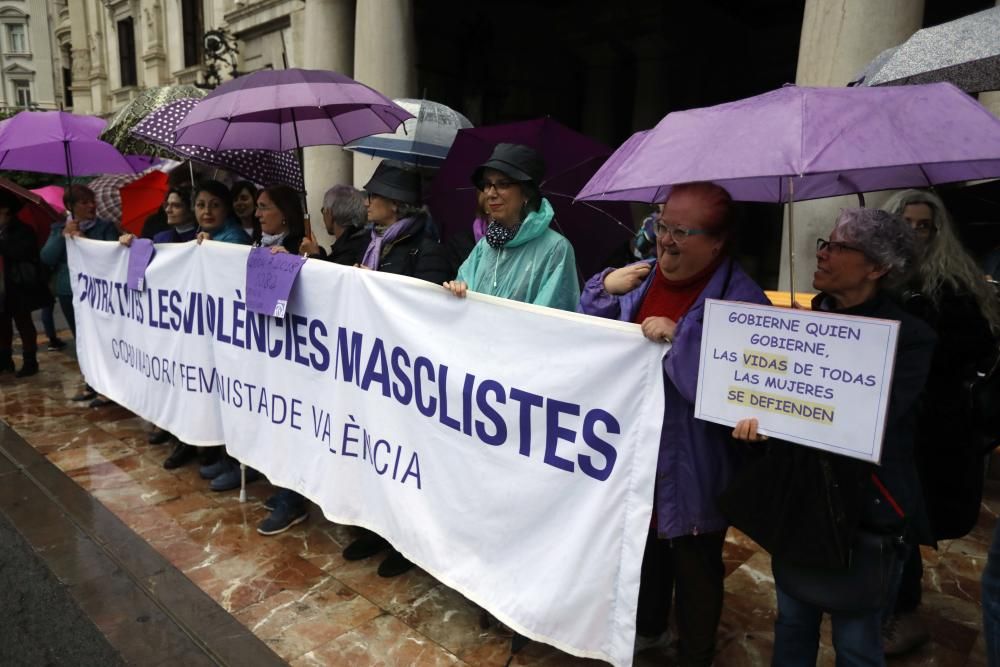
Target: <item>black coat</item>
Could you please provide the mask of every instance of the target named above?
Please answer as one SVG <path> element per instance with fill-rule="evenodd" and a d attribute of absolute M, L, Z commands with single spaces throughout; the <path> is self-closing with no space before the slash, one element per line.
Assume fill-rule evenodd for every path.
<path fill-rule="evenodd" d="M 15 218 L 0 233 L 0 255 L 3 259 L 3 293 L 0 302 L 0 310 L 8 313 L 29 312 L 52 304 L 53 299 L 47 285 L 48 273 L 40 262 L 37 239 L 32 229 Z"/>
<path fill-rule="evenodd" d="M 997 343 L 973 295 L 946 286 L 937 304 L 914 289 L 904 293 L 902 303 L 905 310 L 923 320 L 934 330 L 938 337 L 925 390 L 917 418 L 916 457 L 930 523 L 937 539 L 950 539 L 966 535 L 975 524 L 979 514 L 984 478 L 982 449 L 972 428 L 966 399 L 968 394 L 963 385 L 992 356 Z"/>
<path fill-rule="evenodd" d="M 344 265 L 352 266 L 360 262 L 371 240 L 371 232 L 369 228 L 351 228 L 344 231 L 328 252 L 321 247 L 319 255 L 314 256 L 327 261 Z"/>
<path fill-rule="evenodd" d="M 378 266 L 378 271 L 404 275 L 439 284 L 454 277 L 444 246 L 425 234 L 426 217 L 422 217 L 410 230 L 407 234 L 396 239 L 392 243 L 383 246 L 380 260 Z"/>

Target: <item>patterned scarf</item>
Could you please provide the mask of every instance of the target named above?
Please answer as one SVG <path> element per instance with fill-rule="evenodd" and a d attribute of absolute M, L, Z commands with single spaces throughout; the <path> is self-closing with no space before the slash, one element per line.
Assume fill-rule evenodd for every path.
<path fill-rule="evenodd" d="M 486 239 L 488 244 L 495 249 L 500 249 L 514 238 L 517 234 L 522 224 L 515 225 L 511 229 L 495 221 L 491 221 L 486 232 Z"/>

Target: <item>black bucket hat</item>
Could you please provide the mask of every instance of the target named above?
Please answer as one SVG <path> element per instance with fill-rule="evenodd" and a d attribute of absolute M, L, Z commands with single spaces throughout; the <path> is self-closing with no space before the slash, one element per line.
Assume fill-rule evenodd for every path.
<path fill-rule="evenodd" d="M 545 164 L 540 154 L 526 145 L 507 143 L 501 143 L 496 145 L 490 158 L 474 170 L 472 177 L 472 183 L 478 187 L 482 181 L 484 170 L 488 168 L 497 170 L 517 181 L 531 181 L 536 187 L 540 185 L 545 173 Z"/>
<path fill-rule="evenodd" d="M 405 170 L 399 167 L 382 162 L 378 166 L 368 183 L 362 188 L 368 192 L 390 199 L 415 205 L 419 205 L 421 201 L 421 179 L 419 174 L 413 171 Z"/>

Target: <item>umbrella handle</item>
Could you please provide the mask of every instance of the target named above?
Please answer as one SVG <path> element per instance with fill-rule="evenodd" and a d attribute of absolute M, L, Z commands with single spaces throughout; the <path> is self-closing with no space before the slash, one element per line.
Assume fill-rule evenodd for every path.
<path fill-rule="evenodd" d="M 794 184 L 793 177 L 788 177 L 789 208 L 788 231 L 789 265 L 789 283 L 791 304 L 796 303 L 795 276 L 795 255 L 794 232 Z"/>

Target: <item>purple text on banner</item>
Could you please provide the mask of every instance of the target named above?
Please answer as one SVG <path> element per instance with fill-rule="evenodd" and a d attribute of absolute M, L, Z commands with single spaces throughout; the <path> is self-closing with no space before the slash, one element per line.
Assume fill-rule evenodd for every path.
<path fill-rule="evenodd" d="M 134 238 L 130 246 L 129 251 L 127 274 L 127 285 L 130 289 L 142 291 L 145 285 L 145 272 L 147 267 L 155 254 L 155 248 L 152 241 L 148 239 Z"/>
<path fill-rule="evenodd" d="M 252 249 L 248 257 L 246 267 L 246 307 L 250 311 L 280 318 L 284 317 L 290 292 L 305 259 L 297 255 L 288 253 L 272 253 L 270 248 L 261 247 Z"/>

